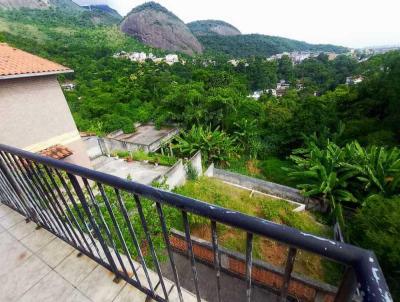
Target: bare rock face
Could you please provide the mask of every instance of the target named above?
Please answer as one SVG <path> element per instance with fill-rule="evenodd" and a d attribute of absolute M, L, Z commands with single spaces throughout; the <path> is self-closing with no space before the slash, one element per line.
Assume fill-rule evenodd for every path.
<path fill-rule="evenodd" d="M 40 9 L 44 9 L 49 8 L 51 4 L 49 0 L 0 0 L 0 9 L 17 9 L 21 8 Z"/>
<path fill-rule="evenodd" d="M 218 20 L 201 20 L 199 21 L 195 21 L 187 24 L 190 30 L 197 36 L 213 35 L 230 36 L 241 35 L 241 32 L 237 28 L 230 24 L 226 22 Z"/>
<path fill-rule="evenodd" d="M 203 49 L 200 43 L 190 30 L 179 18 L 157 3 L 149 2 L 133 9 L 123 20 L 120 27 L 123 32 L 137 39 L 147 45 L 167 50 L 182 52 L 193 56 L 196 53 L 202 53 Z"/>

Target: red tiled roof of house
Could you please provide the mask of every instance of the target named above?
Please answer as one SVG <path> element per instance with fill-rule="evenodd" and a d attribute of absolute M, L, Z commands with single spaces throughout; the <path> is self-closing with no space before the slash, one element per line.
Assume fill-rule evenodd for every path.
<path fill-rule="evenodd" d="M 0 43 L 0 79 L 5 79 L 12 78 L 36 76 L 43 75 L 74 72 L 72 70 L 66 67 L 43 58 L 39 57 L 16 48 L 12 47 L 5 43 Z"/>
<path fill-rule="evenodd" d="M 52 146 L 43 150 L 39 151 L 39 154 L 44 156 L 59 160 L 63 159 L 73 154 L 73 152 L 66 147 L 62 145 L 56 145 Z"/>

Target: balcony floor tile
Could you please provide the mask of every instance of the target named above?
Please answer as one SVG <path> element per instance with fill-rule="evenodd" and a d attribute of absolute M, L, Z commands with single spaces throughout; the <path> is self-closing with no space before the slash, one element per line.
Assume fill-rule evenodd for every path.
<path fill-rule="evenodd" d="M 92 301 L 97 302 L 102 302 L 113 301 L 114 299 L 120 292 L 127 282 L 120 280 L 118 283 L 112 282 L 115 277 L 113 273 L 106 269 L 101 266 L 97 266 L 78 286 L 78 289 L 86 294 Z"/>
<path fill-rule="evenodd" d="M 21 243 L 25 245 L 28 249 L 35 253 L 56 238 L 53 234 L 44 229 L 38 229 L 33 232 L 21 240 Z"/>
<path fill-rule="evenodd" d="M 74 292 L 75 288 L 67 281 L 54 271 L 52 271 L 42 279 L 34 286 L 25 293 L 19 301 L 20 302 L 35 302 L 39 301 L 44 302 L 52 302 L 56 301 L 59 302 L 63 302 L 68 301 L 69 296 Z"/>
<path fill-rule="evenodd" d="M 57 240 L 53 240 L 37 252 L 37 255 L 48 265 L 52 268 L 54 268 L 59 264 L 74 251 L 74 248 L 63 241 L 59 239 L 55 239 Z"/>
<path fill-rule="evenodd" d="M 28 249 L 19 242 L 11 235 L 7 232 L 0 233 L 0 276 L 6 274 L 13 269 L 24 263 L 32 254 Z"/>
<path fill-rule="evenodd" d="M 0 218 L 0 224 L 3 228 L 8 229 L 22 221 L 26 219 L 25 218 L 17 212 L 12 211 Z"/>
<path fill-rule="evenodd" d="M 13 226 L 9 229 L 7 230 L 18 240 L 20 240 L 34 232 L 37 225 L 33 222 L 26 223 L 25 221 L 22 221 L 17 224 Z"/>
<path fill-rule="evenodd" d="M 5 274 L 0 277 L 0 301 L 7 301 L 11 302 L 15 301 L 47 274 L 52 270 L 42 261 L 34 255 L 32 255 L 22 264 Z"/>
<path fill-rule="evenodd" d="M 75 286 L 78 286 L 82 280 L 83 280 L 99 265 L 84 254 L 79 257 L 76 256 L 80 253 L 77 251 L 75 251 L 66 258 L 57 266 L 56 265 L 55 271 L 61 275 Z"/>

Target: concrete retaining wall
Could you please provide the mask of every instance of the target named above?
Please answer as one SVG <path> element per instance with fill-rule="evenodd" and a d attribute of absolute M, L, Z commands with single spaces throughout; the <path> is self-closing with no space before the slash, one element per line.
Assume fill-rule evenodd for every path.
<path fill-rule="evenodd" d="M 182 186 L 186 181 L 186 170 L 182 160 L 179 160 L 175 165 L 170 168 L 165 174 L 159 177 L 156 181 L 160 182 L 160 183 L 164 182 L 168 185 L 168 189 L 172 191 L 175 187 Z"/>
<path fill-rule="evenodd" d="M 199 150 L 192 158 L 188 160 L 186 164 L 183 164 L 182 158 L 163 175 L 155 179 L 156 182 L 161 183 L 165 182 L 168 186 L 168 190 L 172 190 L 177 187 L 184 185 L 187 179 L 187 167 L 190 162 L 192 166 L 197 172 L 198 176 L 201 176 L 203 174 L 202 169 L 202 160 L 201 153 Z"/>
<path fill-rule="evenodd" d="M 202 159 L 201 152 L 199 151 L 188 161 L 196 171 L 198 176 L 202 176 L 203 174 Z"/>
<path fill-rule="evenodd" d="M 122 151 L 135 151 L 142 150 L 146 152 L 149 152 L 149 147 L 145 145 L 142 145 L 130 143 L 110 138 L 99 138 L 99 141 L 102 141 L 106 154 L 112 154 L 113 152 Z"/>
<path fill-rule="evenodd" d="M 301 301 L 316 301 L 333 302 L 337 288 L 327 284 L 317 281 L 292 273 L 292 277 L 289 286 L 289 294 Z M 283 283 L 284 270 L 261 261 L 253 260 L 252 281 L 257 284 L 279 292 Z M 221 256 L 221 270 L 234 275 L 245 280 L 246 267 L 245 262 L 246 256 L 220 247 L 219 251 Z M 191 236 L 195 258 L 205 264 L 214 267 L 214 256 L 212 246 L 210 242 Z M 187 244 L 185 238 L 185 234 L 176 230 L 172 230 L 170 237 L 171 246 L 177 252 L 187 255 Z"/>
<path fill-rule="evenodd" d="M 98 138 L 99 137 L 93 136 L 89 137 L 81 138 L 84 143 L 86 148 L 86 151 L 90 159 L 92 160 L 102 155 L 104 155 L 99 141 Z"/>

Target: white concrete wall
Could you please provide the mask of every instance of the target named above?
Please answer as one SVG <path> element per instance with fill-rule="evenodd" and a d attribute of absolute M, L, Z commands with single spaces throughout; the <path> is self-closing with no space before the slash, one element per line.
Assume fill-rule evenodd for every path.
<path fill-rule="evenodd" d="M 201 152 L 199 150 L 189 161 L 189 162 L 196 171 L 198 176 L 202 176 L 203 175 L 202 160 Z"/>
<path fill-rule="evenodd" d="M 184 185 L 187 179 L 187 167 L 189 162 L 190 162 L 197 172 L 198 176 L 200 176 L 203 174 L 202 167 L 202 160 L 201 153 L 199 150 L 187 163 L 183 164 L 182 158 L 163 175 L 157 178 L 156 181 L 161 182 L 165 181 L 168 186 L 168 190 L 172 190 L 177 187 Z"/>
<path fill-rule="evenodd" d="M 169 190 L 173 190 L 175 188 L 183 185 L 186 181 L 186 170 L 184 165 L 183 164 L 182 160 L 180 160 L 172 167 L 171 167 L 169 171 L 163 175 L 163 177 L 166 181 Z"/>
<path fill-rule="evenodd" d="M 94 159 L 102 155 L 103 155 L 103 153 L 100 145 L 99 138 L 96 136 L 90 136 L 92 137 L 88 137 L 82 138 L 86 148 L 86 152 L 88 155 L 90 159 Z"/>

